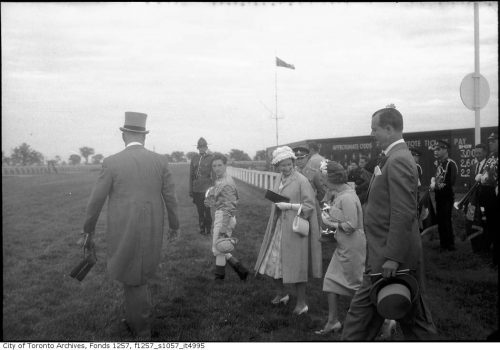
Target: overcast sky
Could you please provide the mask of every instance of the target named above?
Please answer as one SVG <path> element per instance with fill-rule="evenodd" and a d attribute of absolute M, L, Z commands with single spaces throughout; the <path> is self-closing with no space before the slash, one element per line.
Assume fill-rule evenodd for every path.
<path fill-rule="evenodd" d="M 465 108 L 459 94 L 460 84 L 465 75 L 474 71 L 474 14 L 472 2 L 437 3 L 282 3 L 268 4 L 142 3 L 1 3 L 2 64 L 2 149 L 8 156 L 13 148 L 25 142 L 50 159 L 59 154 L 64 160 L 84 145 L 107 157 L 123 148 L 119 127 L 123 126 L 125 110 L 148 113 L 146 147 L 160 153 L 196 151 L 195 146 L 200 135 L 208 139 L 210 150 L 226 152 L 233 148 L 242 149 L 253 157 L 256 151 L 276 144 L 275 112 L 275 55 L 296 66 L 296 70 L 277 68 L 277 94 L 280 144 L 307 139 L 365 135 L 370 133 L 371 113 L 392 102 L 403 113 L 406 132 L 474 127 L 474 112 Z M 487 106 L 481 112 L 481 126 L 498 125 L 498 2 L 480 2 L 480 69 L 490 85 L 491 95 Z"/>

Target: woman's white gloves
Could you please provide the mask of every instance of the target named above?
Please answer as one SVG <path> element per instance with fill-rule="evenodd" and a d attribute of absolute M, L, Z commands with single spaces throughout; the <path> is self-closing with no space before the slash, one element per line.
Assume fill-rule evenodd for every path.
<path fill-rule="evenodd" d="M 298 210 L 300 206 L 300 204 L 296 204 L 281 202 L 277 203 L 276 202 L 276 206 L 281 210 Z"/>
<path fill-rule="evenodd" d="M 330 216 L 328 213 L 322 212 L 321 216 L 322 218 L 323 223 L 329 227 L 333 227 L 333 228 L 337 229 L 339 225 L 338 222 L 336 222 L 332 221 Z"/>

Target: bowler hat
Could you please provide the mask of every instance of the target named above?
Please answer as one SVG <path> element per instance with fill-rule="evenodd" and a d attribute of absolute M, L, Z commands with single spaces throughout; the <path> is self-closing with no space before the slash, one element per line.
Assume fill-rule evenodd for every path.
<path fill-rule="evenodd" d="M 147 114 L 136 112 L 125 112 L 125 122 L 123 127 L 120 127 L 120 131 L 124 131 L 146 134 L 150 132 L 145 129 Z"/>
<path fill-rule="evenodd" d="M 292 149 L 294 153 L 298 160 L 299 159 L 306 157 L 310 152 L 308 148 L 304 147 L 296 147 Z"/>
<path fill-rule="evenodd" d="M 377 308 L 378 312 L 383 318 L 397 320 L 403 318 L 410 310 L 419 295 L 419 286 L 417 280 L 412 276 L 408 274 L 399 274 L 394 277 L 386 278 L 381 278 L 373 284 L 370 290 L 370 297 L 371 301 Z"/>
<path fill-rule="evenodd" d="M 201 136 L 197 143 L 197 147 L 198 149 L 202 147 L 207 147 L 208 145 L 206 140 L 202 137 Z"/>

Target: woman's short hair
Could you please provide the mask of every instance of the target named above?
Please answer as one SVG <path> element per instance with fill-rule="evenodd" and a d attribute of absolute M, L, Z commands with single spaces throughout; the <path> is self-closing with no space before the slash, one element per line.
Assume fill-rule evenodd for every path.
<path fill-rule="evenodd" d="M 372 118 L 378 115 L 379 117 L 378 125 L 381 127 L 384 127 L 388 125 L 392 126 L 396 131 L 403 131 L 403 118 L 401 114 L 397 109 L 389 107 L 390 108 L 384 108 L 377 111 L 372 115 Z"/>
<path fill-rule="evenodd" d="M 217 160 L 221 160 L 225 166 L 227 163 L 227 157 L 224 155 L 220 153 L 214 153 L 214 155 L 212 159 L 211 164 L 213 164 L 213 162 Z"/>

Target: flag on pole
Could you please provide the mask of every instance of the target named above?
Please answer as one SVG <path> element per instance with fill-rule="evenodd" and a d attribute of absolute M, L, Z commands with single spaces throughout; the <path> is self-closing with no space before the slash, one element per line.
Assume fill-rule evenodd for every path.
<path fill-rule="evenodd" d="M 294 65 L 293 64 L 289 64 L 282 60 L 277 57 L 276 58 L 276 65 L 279 67 L 283 67 L 291 69 L 295 69 Z"/>

